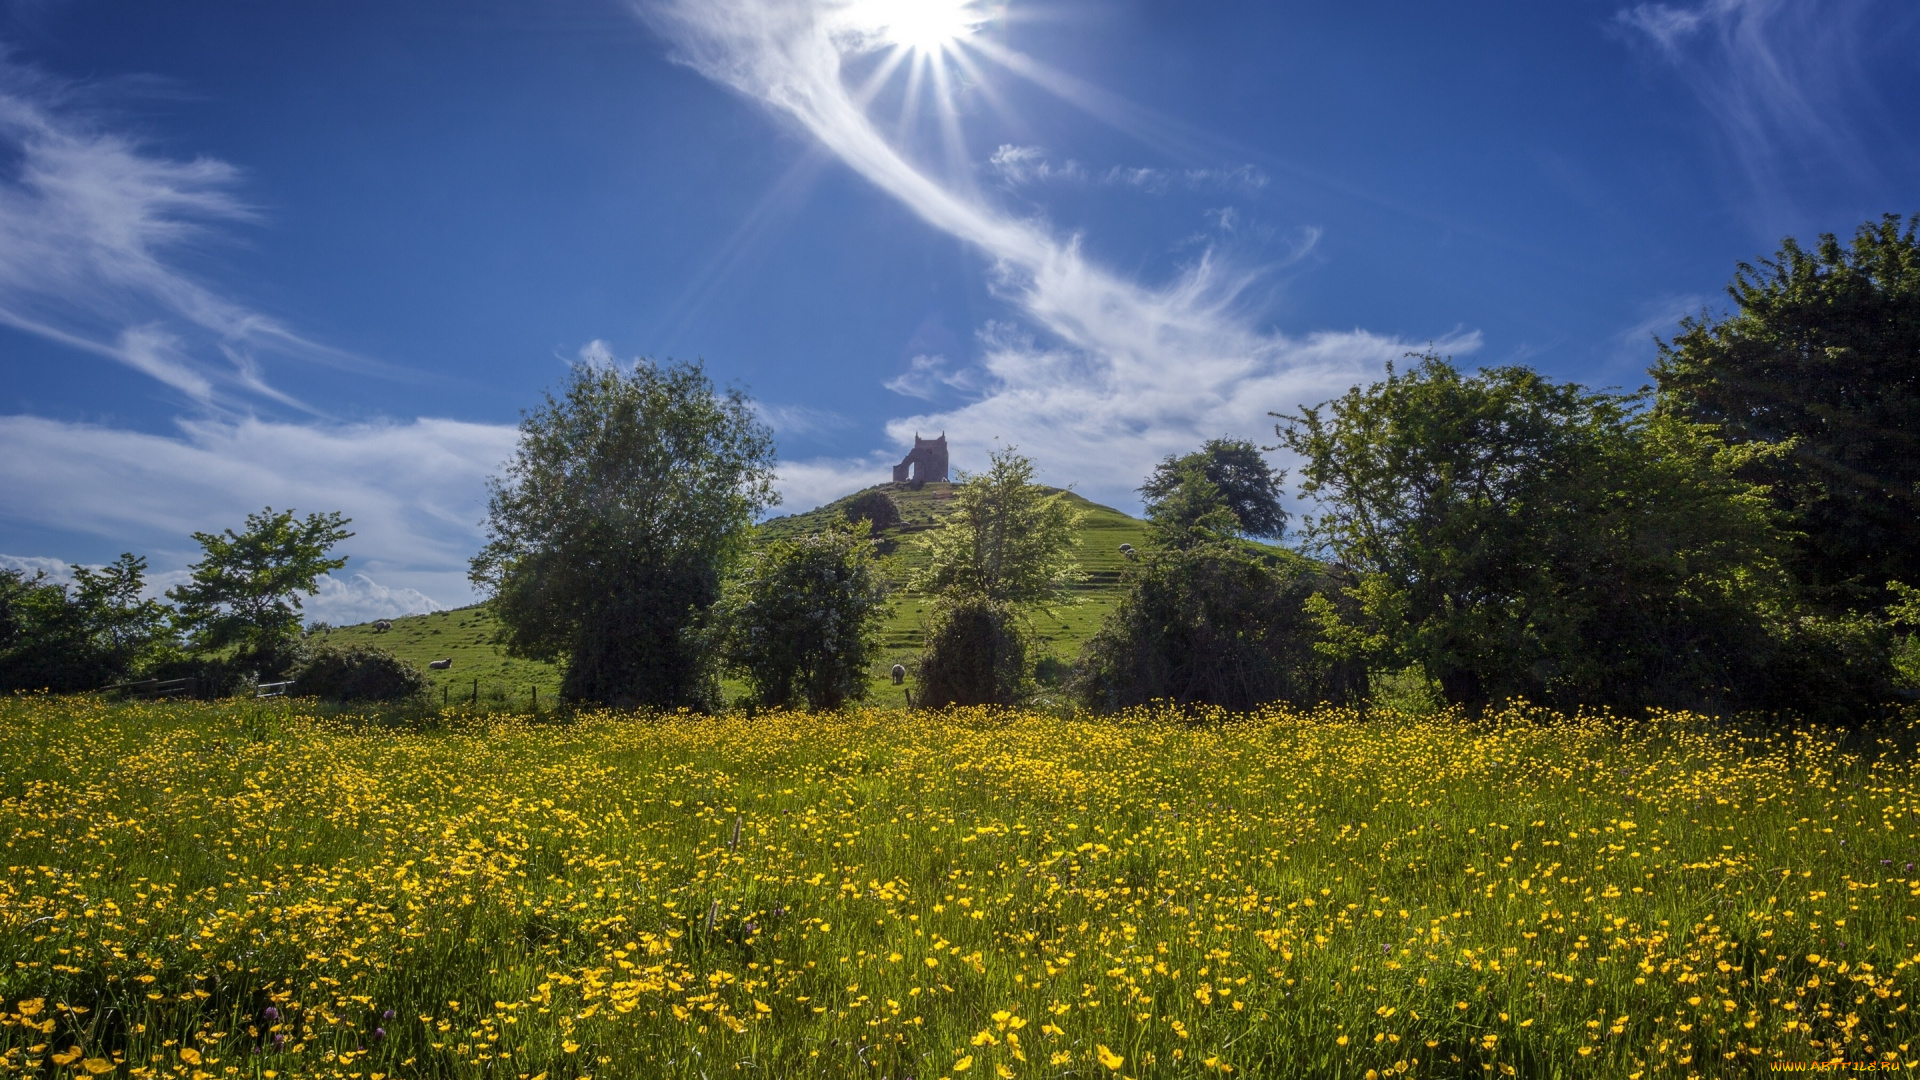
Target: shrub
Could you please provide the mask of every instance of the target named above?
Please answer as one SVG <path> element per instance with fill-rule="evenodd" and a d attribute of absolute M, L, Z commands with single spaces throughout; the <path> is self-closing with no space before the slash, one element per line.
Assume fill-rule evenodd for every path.
<path fill-rule="evenodd" d="M 942 599 L 930 615 L 918 673 L 919 705 L 937 709 L 953 705 L 1014 705 L 1024 700 L 1030 688 L 1029 646 L 1012 605 L 973 595 L 963 595 Z"/>
<path fill-rule="evenodd" d="M 295 678 L 295 691 L 304 696 L 314 696 L 333 701 L 394 701 L 426 695 L 429 685 L 426 675 L 416 666 L 383 649 L 364 646 L 342 647 L 324 645 L 314 648 Z"/>
<path fill-rule="evenodd" d="M 865 520 L 869 522 L 874 533 L 899 525 L 902 519 L 898 506 L 889 495 L 881 491 L 867 491 L 846 505 L 845 516 L 850 521 Z"/>
<path fill-rule="evenodd" d="M 1331 583 L 1304 558 L 1259 554 L 1232 541 L 1218 540 L 1180 548 L 1155 545 L 1131 578 L 1132 589 L 1083 650 L 1071 684 L 1075 698 L 1092 709 L 1119 709 L 1158 700 L 1242 710 L 1277 701 L 1310 704 L 1355 699 L 1364 688 L 1364 673 L 1353 662 L 1334 662 L 1316 653 L 1317 627 L 1304 602 L 1310 597 L 1332 592 Z"/>
<path fill-rule="evenodd" d="M 759 704 L 781 708 L 802 701 L 813 710 L 831 710 L 867 694 L 867 671 L 878 648 L 880 619 L 884 616 L 885 588 L 879 576 L 868 523 L 838 521 L 817 535 L 768 542 L 750 556 L 740 574 L 728 583 L 713 613 L 714 636 L 725 666 L 749 681 Z"/>

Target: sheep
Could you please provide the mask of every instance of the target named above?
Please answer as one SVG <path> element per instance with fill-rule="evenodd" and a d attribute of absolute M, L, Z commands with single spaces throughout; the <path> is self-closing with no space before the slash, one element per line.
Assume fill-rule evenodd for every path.
<path fill-rule="evenodd" d="M 450 669 L 452 662 L 451 658 L 431 660 L 428 665 L 430 669 L 439 670 L 445 670 Z"/>
<path fill-rule="evenodd" d="M 392 623 L 388 620 L 378 620 L 373 623 L 373 628 L 375 632 L 386 632 L 392 630 Z"/>
<path fill-rule="evenodd" d="M 1123 543 L 1119 545 L 1119 550 L 1123 557 L 1130 560 L 1135 559 L 1137 555 L 1135 548 L 1129 543 Z"/>
<path fill-rule="evenodd" d="M 895 685 L 899 685 L 903 684 L 907 671 L 904 665 L 900 664 L 896 664 L 892 666 L 891 673 L 892 680 Z"/>

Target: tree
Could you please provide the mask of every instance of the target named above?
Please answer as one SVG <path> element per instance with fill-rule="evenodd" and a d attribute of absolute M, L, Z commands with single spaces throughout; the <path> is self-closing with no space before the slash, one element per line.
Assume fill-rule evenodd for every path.
<path fill-rule="evenodd" d="M 934 597 L 918 678 L 922 703 L 932 708 L 952 704 L 1013 704 L 1025 694 L 1032 652 L 1025 617 L 1030 610 L 1056 602 L 1080 575 L 1074 557 L 1081 515 L 1060 492 L 1049 494 L 1033 480 L 1033 463 L 1009 447 L 992 454 L 987 472 L 962 479 L 942 529 L 926 534 L 920 542 L 928 561 L 910 584 Z"/>
<path fill-rule="evenodd" d="M 1161 462 L 1140 490 L 1150 503 L 1166 499 L 1181 487 L 1183 471 L 1198 466 L 1238 523 L 1237 531 L 1247 536 L 1277 538 L 1286 530 L 1287 514 L 1280 502 L 1285 472 L 1271 468 L 1253 442 L 1223 438 L 1210 439 L 1199 451 L 1178 457 L 1170 456 Z"/>
<path fill-rule="evenodd" d="M 711 654 L 695 626 L 720 595 L 722 575 L 743 549 L 755 514 L 778 500 L 772 489 L 773 436 L 738 389 L 718 395 L 700 363 L 658 365 L 643 361 L 630 368 L 577 364 L 559 398 L 552 395 L 522 419 L 520 443 L 504 477 L 493 480 L 488 519 L 489 542 L 471 562 L 471 579 L 489 593 L 510 655 L 567 662 L 562 691 L 569 699 L 615 705 L 709 706 L 716 691 Z"/>
<path fill-rule="evenodd" d="M 759 704 L 784 708 L 801 699 L 811 710 L 829 710 L 866 696 L 868 671 L 879 648 L 880 625 L 885 613 L 885 588 L 878 572 L 870 521 L 840 519 L 814 535 L 766 541 L 748 557 L 742 571 L 727 583 L 712 616 L 722 662 L 749 682 Z"/>
<path fill-rule="evenodd" d="M 1020 608 L 1053 602 L 1065 587 L 1078 579 L 1078 566 L 1072 554 L 1079 544 L 1078 528 L 1083 515 L 1068 502 L 1063 491 L 1050 494 L 1033 480 L 1033 463 L 1010 447 L 991 453 L 988 471 L 964 479 L 954 492 L 954 509 L 942 520 L 943 528 L 924 534 L 920 542 L 928 561 L 911 584 L 930 593 L 968 593 Z"/>
<path fill-rule="evenodd" d="M 1887 580 L 1920 581 L 1920 236 L 1920 214 L 1904 223 L 1892 214 L 1861 226 L 1848 246 L 1826 233 L 1810 252 L 1788 238 L 1773 259 L 1740 264 L 1728 291 L 1738 309 L 1728 316 L 1687 318 L 1673 341 L 1662 344 L 1654 374 L 1663 413 L 1712 426 L 1728 442 L 1782 448 L 1785 453 L 1750 458 L 1744 476 L 1770 487 L 1776 505 L 1790 513 L 1797 533 L 1790 565 L 1806 599 L 1828 612 L 1865 611 L 1885 606 Z"/>
<path fill-rule="evenodd" d="M 1646 411 L 1643 397 L 1591 392 L 1575 384 L 1555 384 L 1523 368 L 1496 368 L 1468 377 L 1433 355 L 1411 370 L 1283 420 L 1279 435 L 1302 458 L 1303 494 L 1319 499 L 1322 513 L 1309 521 L 1308 537 L 1356 578 L 1347 592 L 1360 616 L 1320 610 L 1326 645 L 1392 670 L 1418 664 L 1454 702 L 1474 706 L 1518 696 L 1566 706 L 1819 707 L 1800 691 L 1823 655 L 1835 665 L 1823 678 L 1830 704 L 1859 704 L 1880 680 L 1870 664 L 1848 659 L 1847 633 L 1809 623 L 1790 607 L 1766 490 L 1735 475 L 1763 449 L 1726 447 L 1702 427 Z"/>
<path fill-rule="evenodd" d="M 292 510 L 277 512 L 270 507 L 247 517 L 244 532 L 194 533 L 193 538 L 202 546 L 203 558 L 190 566 L 191 580 L 167 592 L 177 606 L 177 619 L 195 649 L 207 654 L 232 649 L 231 663 L 251 666 L 265 678 L 283 674 L 298 660 L 301 596 L 316 591 L 318 577 L 345 566 L 347 558 L 328 555 L 336 544 L 354 535 L 344 527 L 351 522 L 339 512 L 311 513 L 303 520 Z"/>
<path fill-rule="evenodd" d="M 0 571 L 0 689 L 46 689 L 61 693 L 90 690 L 122 680 L 160 659 L 170 640 L 169 613 L 164 605 L 142 598 L 146 560 L 128 553 L 99 570 L 74 565 L 72 586 L 51 583 L 42 572 L 29 580 L 17 571 Z"/>

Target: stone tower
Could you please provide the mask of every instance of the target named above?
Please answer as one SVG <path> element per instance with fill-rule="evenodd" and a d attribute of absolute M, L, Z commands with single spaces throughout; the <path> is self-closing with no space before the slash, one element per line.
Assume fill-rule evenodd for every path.
<path fill-rule="evenodd" d="M 924 440 L 916 434 L 913 448 L 901 463 L 893 467 L 892 476 L 894 482 L 920 484 L 928 482 L 949 482 L 949 467 L 948 448 L 944 433 L 932 440 Z"/>

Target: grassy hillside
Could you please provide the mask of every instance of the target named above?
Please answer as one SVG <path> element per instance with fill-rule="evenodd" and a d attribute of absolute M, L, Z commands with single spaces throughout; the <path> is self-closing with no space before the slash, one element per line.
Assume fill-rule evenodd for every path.
<path fill-rule="evenodd" d="M 371 623 L 333 629 L 325 639 L 336 644 L 378 645 L 425 668 L 430 660 L 453 659 L 451 670 L 431 672 L 435 697 L 471 695 L 477 679 L 481 701 L 527 703 L 536 689 L 542 698 L 557 699 L 561 672 L 556 666 L 509 658 L 494 641 L 495 623 L 484 607 L 471 607 L 393 620 L 391 631 L 376 631 Z M 1145 538 L 1145 522 L 1069 492 L 1066 498 L 1084 512 L 1078 558 L 1088 578 L 1072 590 L 1072 602 L 1038 617 L 1039 629 L 1054 657 L 1069 662 L 1119 600 L 1123 542 L 1139 546 Z M 884 568 L 890 581 L 903 582 L 925 558 L 913 541 L 917 535 L 936 528 L 951 509 L 955 484 L 928 484 L 916 490 L 904 484 L 885 484 L 877 487 L 891 496 L 902 513 L 902 524 L 881 532 Z M 926 598 L 903 589 L 894 593 L 891 612 L 884 626 L 882 654 L 871 673 L 874 704 L 903 707 L 905 698 L 889 677 L 891 666 L 912 660 L 921 647 Z M 822 527 L 864 491 L 808 512 L 774 519 L 762 526 L 769 536 L 804 534 Z M 729 687 L 729 696 L 743 692 L 741 687 Z"/>
<path fill-rule="evenodd" d="M 1066 498 L 1084 513 L 1078 558 L 1088 578 L 1073 589 L 1070 602 L 1037 617 L 1038 628 L 1055 658 L 1070 662 L 1119 600 L 1123 542 L 1139 546 L 1145 539 L 1146 523 L 1068 491 Z M 917 490 L 906 485 L 889 483 L 873 488 L 887 493 L 901 510 L 902 525 L 881 532 L 884 567 L 890 580 L 900 584 L 925 563 L 925 556 L 913 541 L 916 535 L 934 528 L 951 509 L 955 484 L 928 484 Z M 902 692 L 893 686 L 887 674 L 895 663 L 906 663 L 918 654 L 923 641 L 921 627 L 926 614 L 926 597 L 901 588 L 894 593 L 892 611 L 884 627 L 882 655 L 873 672 L 875 703 L 904 704 Z M 764 527 L 771 536 L 815 531 L 866 492 L 860 492 L 807 513 L 771 520 Z"/>
<path fill-rule="evenodd" d="M 434 682 L 433 697 L 453 699 L 473 694 L 477 680 L 480 700 L 497 704 L 529 705 L 536 689 L 542 701 L 557 701 L 561 674 L 558 666 L 510 658 L 494 640 L 497 625 L 486 608 L 477 606 L 391 620 L 393 629 L 381 633 L 370 623 L 334 629 L 322 639 L 335 645 L 376 645 L 420 666 Z M 440 672 L 426 668 L 431 660 L 453 659 L 452 668 Z"/>

